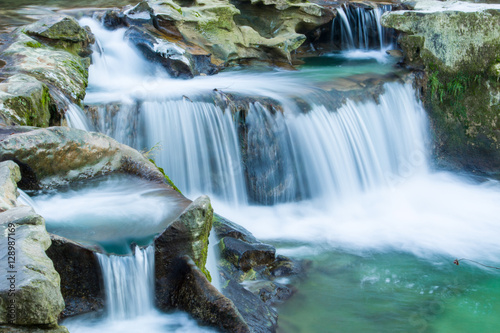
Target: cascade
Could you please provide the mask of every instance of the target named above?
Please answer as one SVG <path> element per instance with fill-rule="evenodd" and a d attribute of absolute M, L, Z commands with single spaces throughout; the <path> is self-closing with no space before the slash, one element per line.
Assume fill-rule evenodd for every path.
<path fill-rule="evenodd" d="M 109 255 L 96 253 L 101 268 L 105 291 L 107 316 L 112 320 L 128 319 L 150 313 L 154 308 L 154 246 L 149 246 L 144 249 L 135 246 L 132 256 L 125 256 Z"/>
<path fill-rule="evenodd" d="M 231 112 L 224 110 L 210 103 L 168 99 L 161 101 L 144 101 L 141 106 L 141 120 L 145 135 L 143 139 L 150 148 L 160 142 L 162 150 L 155 159 L 163 167 L 176 185 L 183 191 L 190 194 L 203 193 L 209 193 L 217 195 L 226 201 L 236 203 L 246 203 L 246 194 L 237 133 L 232 119 Z"/>
<path fill-rule="evenodd" d="M 37 205 L 33 199 L 25 192 L 22 190 L 18 188 L 17 191 L 19 192 L 19 196 L 17 199 L 18 203 L 20 203 L 27 206 L 31 206 L 35 211 L 38 209 Z"/>
<path fill-rule="evenodd" d="M 138 82 L 146 82 L 154 66 L 146 63 L 123 39 L 123 31 L 105 32 L 93 20 L 84 24 L 90 24 L 103 49 L 94 53 L 92 76 L 86 102 L 95 105 L 91 119 L 98 130 L 138 149 L 161 148 L 152 152 L 155 160 L 165 171 L 182 192 L 192 198 L 199 194 L 208 194 L 226 202 L 244 204 L 248 202 L 266 205 L 322 197 L 339 198 L 391 182 L 391 177 L 400 173 L 400 168 L 416 155 L 425 159 L 426 118 L 411 86 L 398 83 L 388 83 L 377 104 L 373 101 L 357 102 L 348 100 L 340 108 L 332 96 L 313 88 L 305 88 L 301 81 L 288 78 L 280 73 L 249 74 L 227 73 L 211 77 L 182 81 L 161 77 L 137 90 L 137 83 L 126 88 L 130 93 L 124 97 L 124 82 L 118 83 L 118 88 L 111 86 L 102 87 L 99 73 L 114 72 L 119 78 L 122 74 L 118 69 L 126 66 L 128 75 L 135 75 Z M 249 104 L 245 115 L 216 104 L 213 88 L 223 84 L 223 92 L 271 98 L 282 111 L 272 111 L 257 102 Z M 352 12 L 346 8 L 345 18 L 351 23 L 366 15 L 361 22 L 378 22 L 374 17 L 389 9 L 384 7 L 368 11 L 358 8 Z M 301 111 L 294 98 L 301 98 L 309 111 Z M 138 73 L 140 67 L 148 69 L 141 78 Z M 121 54 L 109 51 L 120 48 Z M 123 61 L 134 61 L 124 65 Z"/>
<path fill-rule="evenodd" d="M 94 130 L 90 122 L 83 111 L 79 106 L 72 102 L 65 96 L 61 93 L 57 91 L 53 91 L 53 95 L 55 98 L 56 103 L 65 109 L 65 118 L 69 127 L 75 128 L 87 131 Z"/>
<path fill-rule="evenodd" d="M 332 23 L 332 42 L 340 43 L 341 50 L 363 49 L 361 50 L 376 49 L 384 50 L 389 48 L 393 42 L 391 35 L 391 29 L 384 28 L 379 21 L 384 12 L 392 10 L 391 5 L 382 5 L 375 8 L 364 8 L 357 6 L 344 5 L 337 8 L 337 16 Z"/>

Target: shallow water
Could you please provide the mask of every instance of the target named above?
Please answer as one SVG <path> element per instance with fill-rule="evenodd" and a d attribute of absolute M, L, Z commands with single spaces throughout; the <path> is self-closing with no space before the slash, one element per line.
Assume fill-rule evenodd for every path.
<path fill-rule="evenodd" d="M 175 192 L 135 177 L 122 175 L 116 175 L 80 182 L 57 190 L 32 196 L 37 213 L 45 218 L 48 232 L 53 233 L 87 245 L 100 245 L 106 252 L 122 254 L 130 253 L 129 244 L 135 243 L 141 246 L 149 244 L 155 235 L 164 230 L 185 208 L 189 202 Z"/>
<path fill-rule="evenodd" d="M 495 266 L 500 263 L 500 186 L 495 182 L 431 169 L 428 124 L 411 87 L 393 83 L 386 86 L 386 93 L 378 101 L 361 103 L 347 100 L 342 107 L 325 104 L 328 99 L 318 99 L 316 86 L 355 75 L 384 75 L 394 72 L 394 61 L 382 52 L 346 52 L 325 57 L 308 59 L 299 71 L 251 69 L 227 71 L 211 77 L 200 77 L 190 80 L 172 80 L 157 66 L 149 64 L 132 48 L 123 42 L 123 31 L 103 32 L 93 20 L 81 20 L 82 24 L 89 24 L 104 47 L 104 53 L 94 55 L 86 103 L 120 102 L 129 109 L 139 101 L 159 115 L 145 133 L 130 131 L 150 148 L 161 140 L 161 153 L 165 152 L 165 160 L 157 159 L 174 180 L 185 179 L 181 186 L 192 199 L 200 194 L 210 194 L 216 212 L 244 226 L 260 239 L 275 244 L 279 253 L 297 258 L 312 260 L 312 267 L 307 277 L 298 284 L 298 294 L 279 307 L 281 332 L 493 332 L 500 324 L 497 314 L 500 295 L 498 272 L 466 261 L 457 266 L 452 263 L 455 258 L 466 258 Z M 227 158 L 222 167 L 200 172 L 207 163 L 193 164 L 187 156 L 208 156 L 207 162 L 217 160 L 215 152 L 230 151 L 219 148 L 231 141 L 236 142 L 230 115 L 199 98 L 215 90 L 270 97 L 281 103 L 285 111 L 272 142 L 279 135 L 294 143 L 292 153 L 304 168 L 299 178 L 307 179 L 308 194 L 286 203 L 276 200 L 273 206 L 250 205 L 238 187 L 238 196 L 217 194 L 217 186 L 204 186 L 213 179 L 227 175 L 234 184 L 242 184 L 240 165 L 230 166 L 237 158 Z M 179 124 L 201 135 L 201 139 L 184 141 L 166 136 L 176 132 L 166 112 L 182 114 Z M 314 107 L 303 115 L 293 97 L 301 97 Z M 256 124 L 263 112 L 256 106 L 254 119 Z M 282 161 L 275 154 L 262 154 L 272 161 Z M 214 137 L 230 139 L 208 141 L 209 128 Z M 213 126 L 222 116 L 226 117 L 223 126 Z M 193 167 L 200 178 L 195 180 L 189 167 Z M 109 130 L 122 139 L 128 139 L 117 131 Z M 341 140 L 338 133 L 346 133 L 347 140 Z M 281 116 L 269 117 L 271 123 Z M 255 143 L 265 146 L 265 139 Z M 201 117 L 202 112 L 211 116 Z M 344 117 L 344 121 L 333 120 Z"/>
<path fill-rule="evenodd" d="M 214 206 L 218 213 L 236 221 L 253 232 L 256 237 L 276 244 L 279 253 L 297 258 L 312 260 L 312 267 L 307 276 L 298 286 L 298 293 L 290 300 L 279 306 L 281 333 L 306 332 L 494 332 L 500 323 L 496 314 L 500 309 L 500 283 L 498 270 L 486 268 L 464 260 L 459 266 L 453 264 L 454 259 L 465 258 L 500 267 L 500 247 L 498 240 L 500 233 L 500 186 L 495 180 L 479 184 L 473 179 L 444 172 L 433 172 L 424 175 L 414 176 L 390 187 L 369 192 L 352 199 L 339 202 L 324 200 L 266 207 L 249 207 L 236 210 L 216 201 Z"/>

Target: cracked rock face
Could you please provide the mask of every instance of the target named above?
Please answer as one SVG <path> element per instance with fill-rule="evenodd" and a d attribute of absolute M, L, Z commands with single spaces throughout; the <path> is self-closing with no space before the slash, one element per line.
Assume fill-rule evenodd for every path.
<path fill-rule="evenodd" d="M 20 325 L 43 325 L 47 327 L 57 327 L 57 321 L 59 314 L 65 306 L 60 290 L 60 278 L 54 267 L 52 262 L 45 253 L 51 243 L 49 235 L 46 230 L 44 219 L 33 211 L 31 207 L 19 205 L 14 199 L 17 188 L 16 183 L 20 178 L 19 167 L 10 161 L 0 163 L 0 185 L 3 202 L 7 201 L 10 205 L 4 205 L 0 214 L 0 221 L 1 247 L 9 250 L 2 252 L 1 261 L 9 264 L 8 278 L 0 279 L 0 326 L 5 324 Z"/>

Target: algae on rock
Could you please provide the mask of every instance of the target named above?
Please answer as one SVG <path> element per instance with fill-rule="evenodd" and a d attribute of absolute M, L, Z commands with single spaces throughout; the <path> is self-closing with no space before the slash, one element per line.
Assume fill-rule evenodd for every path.
<path fill-rule="evenodd" d="M 241 14 L 238 4 L 224 0 L 198 0 L 189 6 L 181 6 L 171 0 L 164 1 L 152 0 L 148 2 L 154 14 L 154 20 L 157 26 L 161 26 L 168 22 L 173 23 L 185 40 L 206 49 L 217 58 L 214 62 L 236 63 L 252 59 L 273 62 L 290 62 L 290 54 L 304 42 L 306 38 L 302 33 L 296 31 L 300 29 L 311 29 L 327 22 L 333 17 L 333 13 L 315 4 L 299 1 L 287 1 L 263 3 L 252 2 L 251 5 L 260 12 L 278 9 L 275 14 L 279 16 L 280 25 L 268 36 L 263 36 L 251 26 L 237 24 L 235 17 Z"/>
<path fill-rule="evenodd" d="M 500 6 L 459 2 L 447 3 L 435 1 L 416 1 L 414 10 L 397 11 L 386 13 L 382 16 L 382 25 L 402 32 L 398 41 L 404 52 L 404 61 L 408 66 L 425 72 L 424 80 L 421 80 L 423 99 L 430 116 L 435 136 L 435 150 L 439 161 L 446 163 L 452 162 L 451 166 L 500 175 L 500 103 L 497 97 L 500 93 L 499 75 L 498 70 L 500 62 Z"/>
<path fill-rule="evenodd" d="M 5 81 L 0 84 L 0 117 L 0 122 L 8 125 L 13 124 L 32 126 L 45 127 L 49 126 L 50 116 L 49 106 L 50 102 L 50 96 L 48 86 L 31 76 L 21 74 L 17 74 L 10 77 Z"/>

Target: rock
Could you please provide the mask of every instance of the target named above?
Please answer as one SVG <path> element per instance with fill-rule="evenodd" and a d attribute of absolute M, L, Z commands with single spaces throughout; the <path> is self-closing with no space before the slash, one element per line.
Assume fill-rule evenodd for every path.
<path fill-rule="evenodd" d="M 104 14 L 101 20 L 103 25 L 108 29 L 112 30 L 128 26 L 125 19 L 125 15 L 121 12 L 117 10 L 109 10 L 104 13 Z"/>
<path fill-rule="evenodd" d="M 256 266 L 263 265 L 268 265 L 274 261 L 276 251 L 274 247 L 262 243 L 252 244 L 230 237 L 221 238 L 219 245 L 221 252 L 221 256 L 225 259 L 230 262 L 238 268 L 240 268 L 245 272 Z"/>
<path fill-rule="evenodd" d="M 90 249 L 82 245 L 62 237 L 51 234 L 50 236 L 52 244 L 46 252 L 48 257 L 53 261 L 54 267 L 61 277 L 61 292 L 66 305 L 61 314 L 62 318 L 99 310 L 104 307 L 104 293 L 101 269 L 97 259 L 94 253 L 97 249 Z"/>
<path fill-rule="evenodd" d="M 172 0 L 163 1 L 153 0 L 148 2 L 154 12 L 153 23 L 157 26 L 168 26 L 173 24 L 185 40 L 204 48 L 219 60 L 212 60 L 216 62 L 236 63 L 253 59 L 274 62 L 291 62 L 290 53 L 299 47 L 306 38 L 303 34 L 295 32 L 298 30 L 309 30 L 327 22 L 333 17 L 333 13 L 315 4 L 300 1 L 296 2 L 291 1 L 263 4 L 251 2 L 252 9 L 258 12 L 253 16 L 258 16 L 271 10 L 277 16 L 272 20 L 266 20 L 267 28 L 252 26 L 243 21 L 239 24 L 236 17 L 242 16 L 242 11 L 237 7 L 243 2 L 230 2 L 226 0 L 200 0 L 186 4 L 185 2 L 180 5 Z M 260 32 L 264 30 L 271 32 L 264 36 Z"/>
<path fill-rule="evenodd" d="M 149 161 L 137 151 L 103 134 L 87 132 L 75 129 L 62 127 L 52 127 L 45 129 L 38 129 L 25 133 L 13 134 L 0 142 L 0 156 L 2 160 L 13 160 L 25 167 L 27 177 L 34 177 L 40 185 L 48 187 L 60 185 L 69 182 L 89 178 L 114 172 L 118 172 L 135 175 L 145 179 L 164 184 L 165 179 L 162 173 Z"/>
<path fill-rule="evenodd" d="M 251 328 L 251 332 L 262 333 L 276 332 L 278 316 L 276 310 L 266 304 L 257 296 L 243 287 L 242 285 L 231 279 L 227 279 L 226 285 L 223 290 L 223 294 L 227 297 L 232 300 L 250 328 Z"/>
<path fill-rule="evenodd" d="M 17 184 L 21 179 L 21 174 L 18 165 L 11 161 L 6 161 L 1 163 L 0 164 L 0 212 L 3 212 L 17 205 L 17 197 L 16 193 L 17 189 Z"/>
<path fill-rule="evenodd" d="M 210 276 L 205 267 L 208 248 L 208 238 L 212 226 L 213 212 L 208 196 L 201 196 L 191 203 L 177 219 L 160 235 L 155 240 L 155 257 L 156 291 L 158 305 L 160 309 L 168 309 L 172 306 L 169 302 L 169 282 L 168 278 L 171 267 L 176 259 L 182 256 L 186 255 L 193 259 L 196 264 L 206 275 Z"/>
<path fill-rule="evenodd" d="M 418 1 L 413 11 L 398 11 L 388 12 L 383 15 L 381 21 L 384 26 L 404 32 L 406 34 L 399 40 L 407 59 L 411 63 L 428 65 L 432 62 L 443 66 L 448 70 L 456 71 L 460 69 L 477 72 L 489 67 L 500 52 L 500 5 L 468 4 L 462 2 Z"/>
<path fill-rule="evenodd" d="M 56 14 L 56 15 L 43 16 L 42 18 L 35 22 L 22 28 L 22 31 L 28 35 L 36 39 L 53 47 L 60 48 L 70 52 L 76 55 L 89 56 L 91 52 L 89 45 L 94 42 L 94 37 L 73 18 L 69 16 Z"/>
<path fill-rule="evenodd" d="M 78 23 L 74 18 L 64 15 L 52 15 L 43 17 L 37 21 L 23 28 L 23 30 L 27 35 L 44 37 L 49 39 L 58 40 L 64 40 L 72 42 L 82 42 L 88 39 L 87 32 Z"/>
<path fill-rule="evenodd" d="M 7 63 L 2 69 L 4 75 L 10 76 L 21 73 L 31 76 L 46 84 L 56 88 L 73 101 L 77 103 L 83 100 L 88 82 L 88 69 L 89 63 L 81 58 L 66 51 L 62 50 L 57 50 L 44 46 L 39 42 L 23 33 L 19 32 L 14 36 L 14 42 L 7 47 L 0 55 Z"/>
<path fill-rule="evenodd" d="M 282 277 L 297 276 L 302 276 L 305 274 L 306 270 L 310 265 L 310 262 L 308 261 L 299 262 L 278 254 L 275 261 L 271 264 L 269 269 L 272 276 L 276 278 Z"/>
<path fill-rule="evenodd" d="M 402 58 L 403 56 L 403 52 L 399 50 L 387 50 L 386 53 L 393 57 L 398 58 Z"/>
<path fill-rule="evenodd" d="M 167 71 L 171 76 L 176 77 L 192 78 L 194 75 L 191 62 L 186 56 L 184 50 L 175 44 L 155 37 L 150 33 L 140 28 L 134 26 L 128 29 L 125 34 L 125 37 L 135 45 L 149 61 L 160 63 Z"/>
<path fill-rule="evenodd" d="M 223 248 L 219 262 L 222 278 L 222 293 L 232 301 L 245 320 L 252 332 L 275 332 L 277 328 L 277 313 L 272 305 L 283 302 L 294 294 L 295 289 L 288 284 L 294 279 L 299 278 L 305 274 L 307 266 L 301 262 L 292 260 L 283 256 L 275 256 L 275 250 L 272 246 L 261 243 L 249 232 L 242 227 L 216 214 L 213 225 L 217 236 L 222 237 L 219 246 Z"/>
<path fill-rule="evenodd" d="M 170 266 L 170 283 L 166 286 L 169 290 L 171 305 L 175 307 L 188 312 L 195 318 L 205 323 L 218 328 L 225 332 L 231 332 L 240 333 L 253 332 L 249 327 L 231 300 L 224 296 L 213 286 L 210 283 L 205 276 L 193 261 L 187 255 L 174 260 Z"/>
<path fill-rule="evenodd" d="M 30 76 L 22 74 L 17 74 L 10 77 L 5 81 L 0 84 L 0 122 L 10 125 L 14 124 L 23 125 L 45 127 L 49 126 L 50 116 L 49 106 L 50 102 L 50 96 L 48 87 L 45 84 Z"/>
<path fill-rule="evenodd" d="M 152 21 L 153 9 L 149 6 L 148 1 L 142 1 L 134 7 L 126 10 L 124 11 L 124 15 L 129 22 L 134 23 L 141 23 L 150 22 Z"/>
<path fill-rule="evenodd" d="M 244 283 L 244 288 L 256 295 L 260 297 L 261 301 L 265 303 L 266 305 L 270 305 L 283 302 L 290 298 L 293 294 L 294 290 L 285 285 L 275 282 L 267 280 L 256 280 L 254 281 L 249 281 Z"/>
<path fill-rule="evenodd" d="M 15 258 L 15 265 L 10 268 L 16 273 L 7 273 L 11 280 L 5 278 L 0 281 L 0 324 L 10 324 L 27 326 L 34 325 L 44 325 L 48 327 L 57 327 L 57 321 L 59 314 L 64 308 L 64 302 L 60 290 L 60 281 L 58 273 L 56 272 L 50 259 L 46 256 L 45 251 L 50 245 L 50 239 L 45 227 L 43 218 L 35 213 L 30 207 L 21 206 L 12 208 L 0 214 L 0 231 L 4 236 L 11 232 L 16 241 L 13 250 Z M 8 237 L 2 237 L 2 248 L 8 249 Z M 1 259 L 5 264 L 10 256 L 6 250 Z M 13 304 L 13 308 L 8 307 Z"/>
<path fill-rule="evenodd" d="M 249 243 L 257 243 L 258 241 L 250 232 L 241 226 L 226 219 L 218 214 L 214 214 L 213 225 L 213 229 L 216 233 L 219 240 L 225 237 L 231 237 L 237 239 L 242 240 Z"/>
<path fill-rule="evenodd" d="M 500 176 L 500 87 L 500 83 L 494 73 L 500 52 L 500 5 L 457 2 L 428 1 L 416 1 L 412 6 L 414 10 L 397 11 L 384 14 L 382 18 L 382 25 L 402 31 L 398 41 L 403 50 L 405 65 L 424 72 L 424 80 L 420 80 L 422 97 L 430 117 L 435 140 L 434 147 L 437 163 L 444 167 L 488 174 L 490 176 Z"/>

